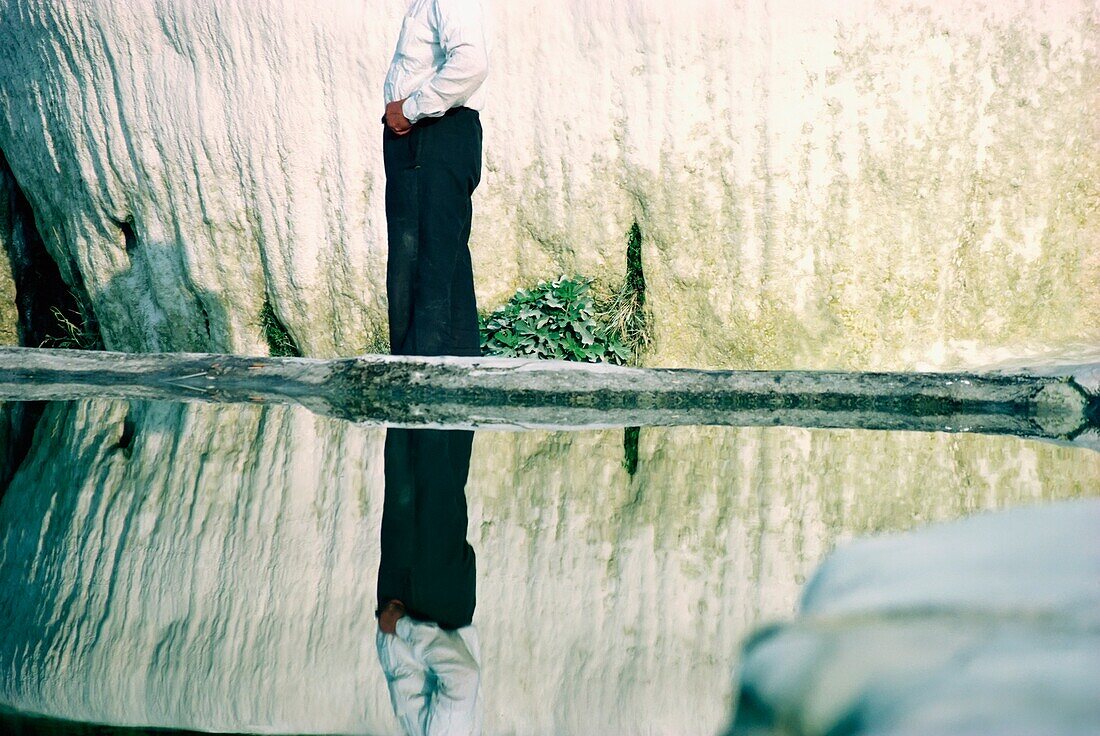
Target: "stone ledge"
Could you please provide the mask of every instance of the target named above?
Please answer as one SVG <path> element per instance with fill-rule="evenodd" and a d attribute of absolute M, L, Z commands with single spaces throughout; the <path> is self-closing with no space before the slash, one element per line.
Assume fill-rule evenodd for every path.
<path fill-rule="evenodd" d="M 705 424 L 749 426 L 787 426 L 992 433 L 1067 440 L 1091 433 L 1090 396 L 1069 376 L 944 373 L 869 373 L 802 371 L 710 371 L 690 369 L 648 369 L 562 362 L 490 358 L 367 356 L 329 360 L 190 353 L 131 354 L 118 352 L 0 348 L 0 400 L 59 400 L 89 398 L 123 398 L 228 402 L 297 403 L 319 413 L 358 422 L 416 426 L 481 427 L 562 427 Z"/>

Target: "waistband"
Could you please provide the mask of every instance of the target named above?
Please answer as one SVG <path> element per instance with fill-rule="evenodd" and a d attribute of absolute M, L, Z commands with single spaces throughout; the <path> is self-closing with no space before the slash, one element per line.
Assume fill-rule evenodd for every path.
<path fill-rule="evenodd" d="M 426 117 L 422 118 L 412 125 L 414 128 L 419 127 L 427 127 L 438 123 L 441 119 L 459 114 L 472 114 L 479 117 L 478 111 L 465 106 L 457 106 L 447 110 L 442 116 L 436 117 Z M 386 116 L 382 115 L 381 121 L 384 125 L 386 122 Z"/>

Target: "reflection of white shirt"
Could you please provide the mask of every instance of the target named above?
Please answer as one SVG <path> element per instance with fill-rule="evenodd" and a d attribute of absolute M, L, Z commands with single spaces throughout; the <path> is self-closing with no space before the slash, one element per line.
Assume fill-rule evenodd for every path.
<path fill-rule="evenodd" d="M 481 0 L 412 0 L 402 24 L 394 56 L 385 80 L 384 91 L 386 103 L 407 98 L 403 106 L 404 115 L 412 123 L 422 118 L 442 116 L 449 108 L 461 105 L 480 110 L 483 104 L 484 94 L 482 84 L 488 74 L 488 52 Z"/>
<path fill-rule="evenodd" d="M 476 630 L 472 625 L 453 631 L 444 630 L 434 623 L 420 622 L 405 616 L 397 621 L 395 636 L 377 632 L 376 644 L 381 665 L 386 678 L 394 711 L 407 736 L 468 736 L 480 733 L 479 694 L 480 677 L 479 646 Z"/>

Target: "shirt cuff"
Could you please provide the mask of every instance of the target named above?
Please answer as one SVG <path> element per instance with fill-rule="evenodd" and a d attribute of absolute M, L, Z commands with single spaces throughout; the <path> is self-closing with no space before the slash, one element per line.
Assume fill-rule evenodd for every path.
<path fill-rule="evenodd" d="M 413 631 L 413 627 L 407 615 L 404 615 L 398 620 L 395 626 L 395 632 L 397 637 L 408 643 L 411 641 Z"/>
<path fill-rule="evenodd" d="M 402 103 L 402 112 L 406 118 L 411 123 L 415 123 L 421 116 L 417 102 L 418 93 L 413 93 Z"/>

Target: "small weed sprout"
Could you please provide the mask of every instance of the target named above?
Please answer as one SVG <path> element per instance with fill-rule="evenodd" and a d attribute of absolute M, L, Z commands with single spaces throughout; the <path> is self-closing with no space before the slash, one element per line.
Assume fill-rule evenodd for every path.
<path fill-rule="evenodd" d="M 67 314 L 59 306 L 50 306 L 50 312 L 54 320 L 54 324 L 38 347 L 42 348 L 88 350 L 102 350 L 103 346 L 95 322 L 87 317 L 82 311 L 71 311 Z"/>
<path fill-rule="evenodd" d="M 612 334 L 616 335 L 630 357 L 629 364 L 636 365 L 650 345 L 650 337 L 645 306 L 644 292 L 633 288 L 625 281 L 607 300 L 598 304 L 596 318 Z"/>

